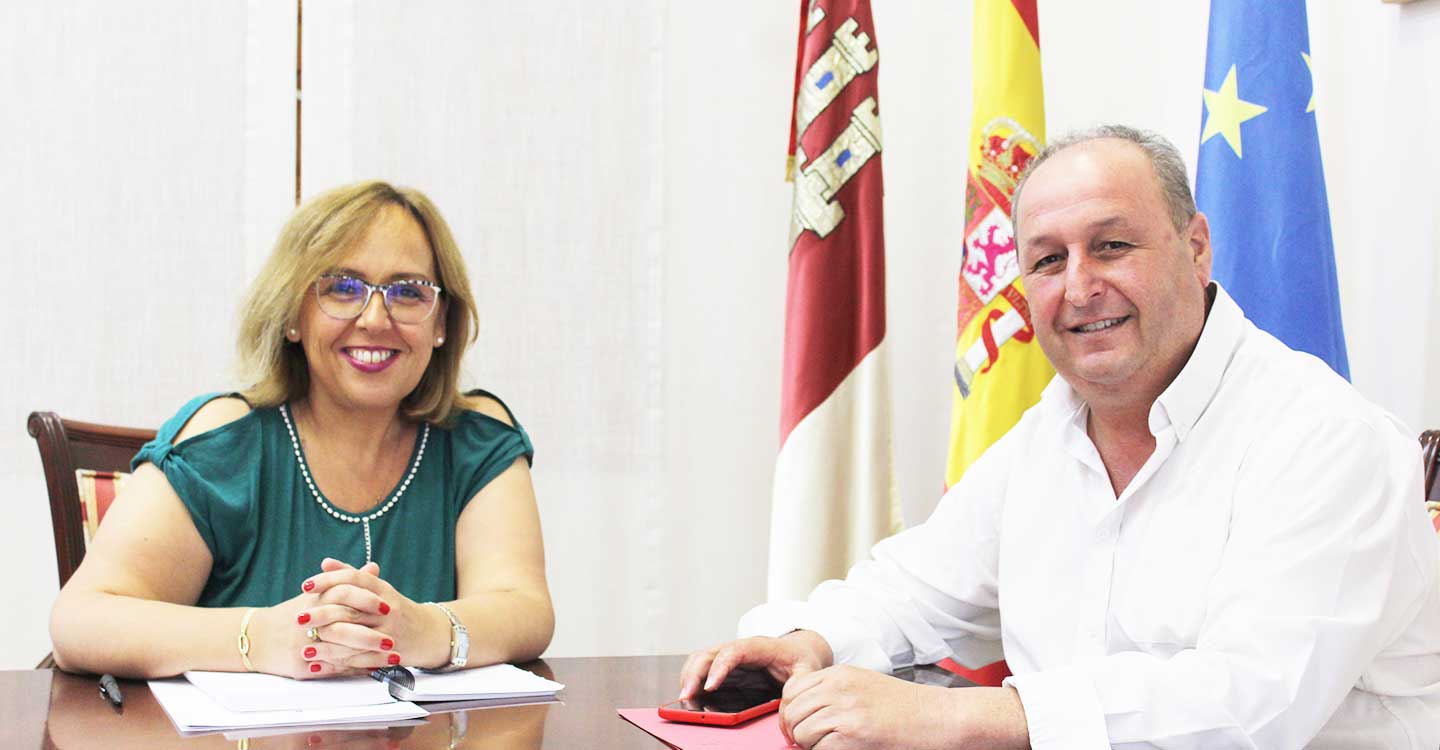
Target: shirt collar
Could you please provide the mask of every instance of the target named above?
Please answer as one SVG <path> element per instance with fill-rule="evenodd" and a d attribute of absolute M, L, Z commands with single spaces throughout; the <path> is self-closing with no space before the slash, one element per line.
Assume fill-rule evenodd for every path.
<path fill-rule="evenodd" d="M 1150 413 L 1150 424 L 1153 434 L 1167 425 L 1173 427 L 1178 441 L 1183 441 L 1215 396 L 1225 372 L 1243 335 L 1245 318 L 1239 307 L 1217 282 L 1213 282 L 1214 300 L 1195 348 L 1182 370 L 1158 398 Z"/>
<path fill-rule="evenodd" d="M 1174 427 L 1177 441 L 1183 441 L 1214 397 L 1225 371 L 1243 335 L 1245 317 L 1237 304 L 1217 282 L 1211 282 L 1214 288 L 1214 300 L 1195 348 L 1182 370 L 1152 405 L 1149 416 L 1149 426 L 1152 434 L 1158 434 L 1165 429 Z M 1052 414 L 1064 421 L 1074 422 L 1084 429 L 1083 418 L 1087 413 L 1087 405 L 1063 377 L 1055 377 L 1042 393 L 1041 401 Z"/>
<path fill-rule="evenodd" d="M 1073 421 L 1083 414 L 1087 406 L 1085 402 L 1062 376 L 1053 377 L 1047 386 L 1043 389 L 1040 400 L 1046 410 L 1063 420 Z"/>

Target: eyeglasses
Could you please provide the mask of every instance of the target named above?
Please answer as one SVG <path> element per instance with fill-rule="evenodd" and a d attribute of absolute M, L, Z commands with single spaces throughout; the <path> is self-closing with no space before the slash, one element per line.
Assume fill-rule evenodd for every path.
<path fill-rule="evenodd" d="M 350 320 L 359 317 L 368 305 L 373 294 L 380 291 L 385 307 L 394 322 L 409 324 L 419 323 L 428 319 L 435 310 L 438 297 L 443 290 L 439 285 L 424 280 L 401 280 L 386 284 L 372 284 L 350 276 L 328 274 L 320 277 L 314 285 L 317 301 L 321 311 L 330 317 L 341 320 Z"/>

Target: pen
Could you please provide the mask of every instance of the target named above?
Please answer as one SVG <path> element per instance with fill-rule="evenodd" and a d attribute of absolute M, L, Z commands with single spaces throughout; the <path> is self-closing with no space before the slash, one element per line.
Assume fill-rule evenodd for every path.
<path fill-rule="evenodd" d="M 109 674 L 103 674 L 99 679 L 99 693 L 118 711 L 123 708 L 123 696 L 115 677 Z"/>

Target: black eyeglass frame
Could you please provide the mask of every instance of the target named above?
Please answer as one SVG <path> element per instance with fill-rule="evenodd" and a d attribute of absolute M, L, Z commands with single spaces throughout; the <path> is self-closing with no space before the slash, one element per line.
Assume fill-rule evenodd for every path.
<path fill-rule="evenodd" d="M 383 284 L 373 284 L 349 274 L 322 274 L 312 285 L 318 306 L 322 313 L 336 320 L 354 320 L 362 315 L 377 291 L 381 293 L 383 304 L 387 312 L 395 322 L 410 325 L 424 323 L 432 317 L 439 306 L 439 298 L 445 291 L 439 284 L 419 279 L 405 279 Z M 366 288 L 366 295 L 354 314 L 347 316 L 337 315 L 326 309 L 320 293 L 320 284 L 327 279 L 343 279 L 357 282 Z M 408 286 L 423 286 L 431 288 L 435 293 L 435 298 L 425 316 L 415 321 L 401 321 L 395 318 L 389 295 L 390 290 Z"/>

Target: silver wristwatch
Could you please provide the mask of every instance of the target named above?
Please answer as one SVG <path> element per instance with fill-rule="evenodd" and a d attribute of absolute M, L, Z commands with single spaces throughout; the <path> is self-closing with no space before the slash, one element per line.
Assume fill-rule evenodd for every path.
<path fill-rule="evenodd" d="M 435 602 L 426 603 L 441 610 L 449 619 L 451 626 L 450 659 L 448 664 L 432 671 L 442 672 L 455 670 L 465 667 L 468 660 L 469 642 L 468 631 L 455 614 L 448 606 Z"/>

